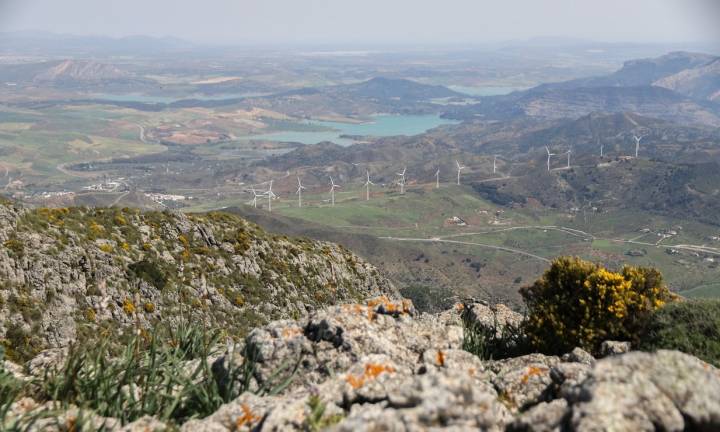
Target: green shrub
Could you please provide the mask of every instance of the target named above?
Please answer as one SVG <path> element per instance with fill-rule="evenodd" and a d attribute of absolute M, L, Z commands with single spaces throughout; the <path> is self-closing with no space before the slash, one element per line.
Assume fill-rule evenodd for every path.
<path fill-rule="evenodd" d="M 678 350 L 690 354 L 716 366 L 720 368 L 720 300 L 698 300 L 694 301 L 677 302 L 666 305 L 653 313 L 643 330 L 638 345 L 639 349 L 649 351 L 664 349 Z"/>
<path fill-rule="evenodd" d="M 518 328 L 508 325 L 500 326 L 496 318 L 492 326 L 488 326 L 473 320 L 470 313 L 470 305 L 464 304 L 461 314 L 461 318 L 463 326 L 463 341 L 462 348 L 484 360 L 499 359 L 521 356 L 532 352 L 529 340 L 522 330 L 522 328 Z"/>
<path fill-rule="evenodd" d="M 148 259 L 143 259 L 143 260 L 130 264 L 128 268 L 133 275 L 160 290 L 161 290 L 167 285 L 167 278 L 165 274 L 157 263 Z"/>
<path fill-rule="evenodd" d="M 608 339 L 637 341 L 641 329 L 654 310 L 675 298 L 663 284 L 662 277 L 657 270 L 648 268 L 624 267 L 620 273 L 612 272 L 593 263 L 570 257 L 562 257 L 555 259 L 544 275 L 531 286 L 522 289 L 521 293 L 528 309 L 528 318 L 524 326 L 526 333 L 537 350 L 550 354 L 562 354 L 578 346 L 596 354 L 602 342 Z"/>
<path fill-rule="evenodd" d="M 453 304 L 453 297 L 451 292 L 445 289 L 437 287 L 413 284 L 403 288 L 400 291 L 403 297 L 410 299 L 417 310 L 421 312 L 434 313 L 438 313 L 449 309 Z"/>
<path fill-rule="evenodd" d="M 3 246 L 7 248 L 11 252 L 11 256 L 18 257 L 22 257 L 24 254 L 24 245 L 20 240 L 13 236 L 9 239 L 3 243 Z"/>

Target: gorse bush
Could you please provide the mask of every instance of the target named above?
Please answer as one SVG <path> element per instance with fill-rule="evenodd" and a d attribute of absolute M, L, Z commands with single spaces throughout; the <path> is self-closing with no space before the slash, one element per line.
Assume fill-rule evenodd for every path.
<path fill-rule="evenodd" d="M 562 257 L 554 260 L 544 275 L 531 286 L 522 289 L 521 293 L 528 309 L 528 317 L 524 327 L 532 345 L 539 351 L 552 354 L 562 354 L 578 346 L 591 352 L 597 353 L 602 342 L 611 339 L 637 341 L 641 329 L 654 311 L 676 297 L 663 285 L 662 275 L 655 269 L 639 267 L 625 267 L 619 272 L 614 272 L 578 258 Z"/>
<path fill-rule="evenodd" d="M 648 351 L 654 351 L 660 349 L 678 350 L 690 354 L 716 366 L 720 368 L 720 300 L 703 300 L 701 301 L 687 301 L 671 303 L 656 311 L 647 322 L 639 339 L 638 349 Z"/>

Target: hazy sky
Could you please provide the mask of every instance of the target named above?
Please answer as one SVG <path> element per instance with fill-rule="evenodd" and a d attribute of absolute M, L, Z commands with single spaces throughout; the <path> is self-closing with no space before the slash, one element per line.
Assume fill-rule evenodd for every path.
<path fill-rule="evenodd" d="M 65 33 L 119 36 L 144 34 L 151 35 L 169 35 L 202 42 L 245 43 L 476 43 L 550 36 L 572 37 L 608 41 L 675 42 L 699 41 L 720 43 L 720 0 L 110 0 L 0 0 L 0 31 L 25 30 L 41 30 Z"/>

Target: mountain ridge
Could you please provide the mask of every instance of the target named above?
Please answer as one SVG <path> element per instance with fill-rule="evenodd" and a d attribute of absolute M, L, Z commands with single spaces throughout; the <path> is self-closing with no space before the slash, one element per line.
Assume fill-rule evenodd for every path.
<path fill-rule="evenodd" d="M 271 319 L 305 313 L 317 306 L 382 294 L 397 296 L 394 286 L 373 267 L 343 248 L 329 243 L 271 235 L 238 217 L 222 213 L 186 215 L 178 213 L 140 212 L 132 209 L 96 208 L 27 209 L 11 204 L 0 204 L 0 277 L 4 289 L 0 291 L 0 334 L 5 341 L 6 353 L 15 358 L 25 358 L 45 348 L 67 346 L 71 341 L 91 339 L 99 329 L 122 335 L 129 327 L 148 328 L 158 321 L 175 322 L 183 316 L 225 328 L 240 336 L 255 326 Z"/>

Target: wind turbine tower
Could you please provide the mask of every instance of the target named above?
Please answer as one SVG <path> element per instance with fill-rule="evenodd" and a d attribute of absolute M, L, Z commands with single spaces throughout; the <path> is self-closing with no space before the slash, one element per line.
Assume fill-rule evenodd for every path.
<path fill-rule="evenodd" d="M 268 211 L 271 212 L 272 210 L 272 200 L 277 197 L 273 192 L 272 189 L 273 184 L 273 180 L 270 180 L 269 187 L 267 194 L 268 198 Z"/>
<path fill-rule="evenodd" d="M 369 201 L 370 197 L 370 191 L 369 189 L 370 185 L 374 185 L 374 184 L 370 179 L 369 172 L 370 171 L 366 170 L 366 175 L 367 179 L 365 184 L 366 188 L 366 201 Z"/>
<path fill-rule="evenodd" d="M 637 136 L 633 135 L 633 137 L 636 143 L 635 150 L 635 158 L 638 158 L 640 143 L 644 136 Z"/>
<path fill-rule="evenodd" d="M 257 208 L 257 200 L 260 195 L 257 192 L 254 187 L 251 187 L 251 193 L 253 194 L 253 198 L 250 202 L 251 206 L 252 204 L 254 208 Z"/>
<path fill-rule="evenodd" d="M 435 174 L 436 178 L 436 189 L 439 189 L 439 180 L 440 170 L 439 167 Z"/>
<path fill-rule="evenodd" d="M 554 156 L 555 154 L 550 152 L 549 148 L 546 146 L 545 146 L 547 154 L 547 167 L 548 173 L 550 170 L 550 166 L 551 156 Z"/>
<path fill-rule="evenodd" d="M 336 185 L 334 182 L 333 178 L 330 176 L 331 187 L 330 191 L 331 195 L 331 204 L 334 208 L 335 204 L 335 190 L 336 188 L 340 188 L 340 186 Z"/>
<path fill-rule="evenodd" d="M 298 183 L 298 188 L 296 192 L 296 193 L 298 196 L 298 207 L 301 208 L 302 206 L 302 191 L 306 189 L 303 185 L 302 186 L 301 180 L 299 176 L 297 177 Z"/>
<path fill-rule="evenodd" d="M 462 166 L 456 159 L 457 171 L 457 185 L 460 185 L 460 182 L 461 172 L 464 168 L 465 170 L 465 166 Z"/>
<path fill-rule="evenodd" d="M 567 156 L 567 169 L 571 168 L 570 167 L 570 163 L 571 149 L 570 149 L 566 152 Z"/>
<path fill-rule="evenodd" d="M 401 192 L 401 194 L 404 194 L 405 186 L 405 182 L 406 166 L 401 173 L 396 173 L 396 175 L 400 177 L 400 183 L 399 181 Z"/>
<path fill-rule="evenodd" d="M 495 155 L 493 161 L 493 174 L 496 174 L 496 169 L 497 155 Z"/>

